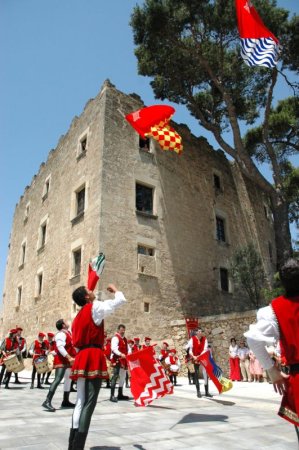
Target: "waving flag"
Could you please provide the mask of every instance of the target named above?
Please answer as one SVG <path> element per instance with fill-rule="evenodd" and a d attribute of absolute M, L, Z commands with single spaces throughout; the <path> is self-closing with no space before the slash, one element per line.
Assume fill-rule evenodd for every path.
<path fill-rule="evenodd" d="M 223 376 L 223 373 L 220 367 L 216 365 L 209 350 L 197 357 L 197 358 L 201 363 L 205 369 L 211 380 L 215 385 L 220 394 L 229 390 L 233 387 L 233 383 L 228 379 Z"/>
<path fill-rule="evenodd" d="M 99 281 L 100 276 L 103 272 L 105 264 L 105 254 L 101 253 L 96 257 L 89 263 L 88 272 L 87 288 L 92 291 L 95 289 L 98 279 Z"/>
<path fill-rule="evenodd" d="M 279 44 L 277 38 L 265 27 L 255 8 L 254 8 L 249 0 L 236 0 L 236 8 L 238 23 L 238 27 L 241 40 L 241 55 L 247 65 L 252 66 L 263 66 L 271 68 L 276 67 L 279 50 Z"/>
<path fill-rule="evenodd" d="M 169 124 L 171 118 L 175 111 L 173 107 L 166 105 L 151 105 L 153 106 L 146 107 L 132 113 L 126 115 L 126 119 L 139 134 L 143 139 L 147 137 L 153 137 L 159 144 L 162 149 L 173 151 L 179 154 L 183 151 L 182 138 Z"/>
<path fill-rule="evenodd" d="M 165 396 L 165 395 L 173 393 L 173 386 L 166 374 L 160 362 L 155 359 L 154 352 L 154 348 L 151 346 L 126 356 L 131 374 L 131 391 L 135 400 L 135 406 L 146 406 L 154 400 Z"/>

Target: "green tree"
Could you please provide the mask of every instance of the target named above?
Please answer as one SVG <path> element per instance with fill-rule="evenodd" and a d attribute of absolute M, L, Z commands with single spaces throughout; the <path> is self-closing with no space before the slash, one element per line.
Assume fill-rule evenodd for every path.
<path fill-rule="evenodd" d="M 261 295 L 261 291 L 264 284 L 265 276 L 261 258 L 252 243 L 251 243 L 236 250 L 231 259 L 230 268 L 231 275 L 236 283 L 245 290 L 251 303 L 257 308 L 260 306 Z"/>
<path fill-rule="evenodd" d="M 278 264 L 281 263 L 292 254 L 291 238 L 288 219 L 289 203 L 283 186 L 284 180 L 284 167 L 277 155 L 271 139 L 270 126 L 270 119 L 274 88 L 278 77 L 278 67 L 272 70 L 259 67 L 250 68 L 242 61 L 233 0 L 145 0 L 144 5 L 135 7 L 131 19 L 138 62 L 139 74 L 152 77 L 151 85 L 157 98 L 185 105 L 202 126 L 213 134 L 220 147 L 235 160 L 244 174 L 249 177 L 267 193 L 271 202 L 274 220 Z M 284 9 L 277 8 L 274 0 L 265 1 L 256 0 L 255 5 L 267 26 L 281 41 L 284 47 L 279 65 L 279 69 L 298 70 L 298 49 L 294 37 L 297 32 L 296 18 L 288 19 L 289 12 Z M 261 122 L 262 141 L 273 171 L 273 185 L 264 177 L 258 168 L 258 162 L 248 150 L 241 128 L 242 123 L 252 127 Z M 232 132 L 233 146 L 226 138 L 226 131 Z"/>

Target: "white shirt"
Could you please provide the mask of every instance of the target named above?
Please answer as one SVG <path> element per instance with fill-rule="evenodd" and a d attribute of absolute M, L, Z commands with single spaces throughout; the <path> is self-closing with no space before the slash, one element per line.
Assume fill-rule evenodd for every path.
<path fill-rule="evenodd" d="M 249 349 L 245 347 L 240 347 L 239 349 L 238 347 L 237 355 L 241 360 L 245 360 L 249 353 Z"/>
<path fill-rule="evenodd" d="M 230 345 L 229 348 L 229 355 L 233 358 L 237 357 L 238 355 L 238 349 L 239 349 L 237 345 L 234 346 Z"/>
<path fill-rule="evenodd" d="M 257 312 L 257 323 L 250 325 L 249 329 L 244 335 L 247 339 L 248 345 L 255 355 L 264 369 L 267 370 L 271 368 L 274 364 L 274 362 L 269 355 L 266 349 L 266 345 L 274 345 L 276 341 L 280 340 L 279 328 L 276 317 L 273 310 L 271 306 L 266 307 L 262 308 Z"/>
<path fill-rule="evenodd" d="M 96 300 L 93 301 L 92 310 L 92 318 L 95 324 L 99 326 L 105 317 L 106 317 L 113 313 L 115 309 L 121 305 L 126 302 L 126 300 L 122 292 L 118 291 L 116 292 L 115 293 L 115 298 L 111 300 L 100 301 L 96 299 Z"/>
<path fill-rule="evenodd" d="M 55 340 L 57 348 L 57 349 L 62 356 L 65 357 L 69 354 L 68 353 L 65 348 L 66 342 L 66 334 L 65 332 L 61 330 L 55 336 Z"/>

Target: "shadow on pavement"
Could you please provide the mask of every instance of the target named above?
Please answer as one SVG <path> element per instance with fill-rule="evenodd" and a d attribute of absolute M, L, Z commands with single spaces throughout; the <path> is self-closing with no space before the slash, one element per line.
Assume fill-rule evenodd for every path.
<path fill-rule="evenodd" d="M 213 402 L 214 402 L 227 406 L 231 406 L 235 405 L 235 402 L 224 400 L 220 400 L 212 398 L 208 399 Z"/>
<path fill-rule="evenodd" d="M 108 446 L 96 446 L 94 447 L 90 447 L 90 450 L 121 450 L 121 447 L 116 447 L 112 446 L 114 447 Z"/>
<path fill-rule="evenodd" d="M 224 415 L 203 414 L 202 414 L 191 413 L 186 415 L 174 426 L 181 424 L 189 423 L 206 422 L 216 422 L 214 421 L 225 422 L 228 418 L 228 416 Z"/>

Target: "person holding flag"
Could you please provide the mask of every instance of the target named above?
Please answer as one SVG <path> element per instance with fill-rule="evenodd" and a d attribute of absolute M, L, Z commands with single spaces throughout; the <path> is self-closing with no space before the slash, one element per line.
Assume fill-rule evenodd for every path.
<path fill-rule="evenodd" d="M 201 363 L 198 357 L 204 353 L 208 350 L 208 343 L 207 338 L 203 335 L 201 327 L 193 330 L 192 335 L 186 347 L 189 351 L 189 355 L 193 358 L 194 362 L 194 370 L 195 368 L 194 379 L 195 383 L 197 392 L 197 397 L 201 398 L 200 386 L 199 379 L 199 367 Z M 208 397 L 213 397 L 209 392 L 208 380 L 208 376 L 206 370 L 202 365 L 202 370 L 204 379 L 205 389 L 205 396 Z"/>

